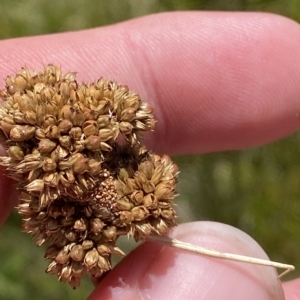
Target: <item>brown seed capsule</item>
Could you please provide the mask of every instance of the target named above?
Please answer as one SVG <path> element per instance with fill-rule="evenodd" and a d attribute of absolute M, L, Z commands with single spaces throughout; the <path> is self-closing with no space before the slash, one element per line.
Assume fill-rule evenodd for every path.
<path fill-rule="evenodd" d="M 55 260 L 57 263 L 64 264 L 68 262 L 70 258 L 69 259 L 69 254 L 67 249 L 65 246 L 57 255 L 55 259 Z"/>
<path fill-rule="evenodd" d="M 88 269 L 89 269 L 96 265 L 98 261 L 99 257 L 99 255 L 96 249 L 94 247 L 93 249 L 87 252 L 84 258 L 84 263 L 87 268 Z"/>
<path fill-rule="evenodd" d="M 119 209 L 121 211 L 130 211 L 132 209 L 133 205 L 133 204 L 128 201 L 124 198 L 117 200 L 116 205 L 117 209 Z"/>
<path fill-rule="evenodd" d="M 62 133 L 68 133 L 71 129 L 73 127 L 73 123 L 69 120 L 68 119 L 64 119 L 62 120 L 61 120 L 58 126 L 59 131 Z"/>
<path fill-rule="evenodd" d="M 78 261 L 79 262 L 83 260 L 85 255 L 85 252 L 82 246 L 80 245 L 74 245 L 71 250 L 70 255 L 70 256 L 74 261 Z"/>
<path fill-rule="evenodd" d="M 82 131 L 80 127 L 72 127 L 69 132 L 70 137 L 73 139 L 77 141 L 81 139 L 80 138 L 82 137 Z"/>
<path fill-rule="evenodd" d="M 136 203 L 134 204 L 138 205 L 142 204 L 144 197 L 143 191 L 141 190 L 135 190 L 130 196 L 131 199 L 133 203 Z"/>
<path fill-rule="evenodd" d="M 59 279 L 62 281 L 63 281 L 67 282 L 71 280 L 71 275 L 72 271 L 70 266 L 66 266 L 62 267 L 62 269 L 60 273 Z"/>
<path fill-rule="evenodd" d="M 65 234 L 65 236 L 67 240 L 72 242 L 76 240 L 77 238 L 77 237 L 76 233 L 70 230 L 71 231 L 67 231 Z"/>
<path fill-rule="evenodd" d="M 135 226 L 135 228 L 138 232 L 143 238 L 150 235 L 152 232 L 152 226 L 150 224 L 146 223 L 137 223 Z"/>
<path fill-rule="evenodd" d="M 45 256 L 44 257 L 49 259 L 50 258 L 55 259 L 55 258 L 59 252 L 59 250 L 56 245 L 52 245 L 48 247 L 45 253 Z"/>
<path fill-rule="evenodd" d="M 110 264 L 106 258 L 100 255 L 99 254 L 98 260 L 98 264 L 97 264 L 100 269 L 105 272 L 106 271 L 110 270 L 111 267 Z"/>
<path fill-rule="evenodd" d="M 101 221 L 102 220 L 98 218 L 94 218 L 90 220 L 90 227 L 91 231 L 97 235 L 100 234 L 105 224 Z"/>
<path fill-rule="evenodd" d="M 99 128 L 104 128 L 108 126 L 110 122 L 109 118 L 108 116 L 104 116 L 102 115 L 97 118 L 97 123 Z"/>
<path fill-rule="evenodd" d="M 143 182 L 142 187 L 144 191 L 146 194 L 149 193 L 150 193 L 154 192 L 155 188 L 155 186 L 151 181 L 147 180 L 146 182 Z"/>
<path fill-rule="evenodd" d="M 98 129 L 97 122 L 93 120 L 88 120 L 90 121 L 86 121 L 83 125 L 83 132 L 87 138 L 87 136 L 96 135 L 98 133 Z"/>
<path fill-rule="evenodd" d="M 113 137 L 113 131 L 110 129 L 100 129 L 99 131 L 99 135 L 102 142 L 105 142 L 109 140 Z"/>
<path fill-rule="evenodd" d="M 25 124 L 29 124 L 33 125 L 36 124 L 37 120 L 36 113 L 31 111 L 27 112 L 24 112 L 22 120 Z"/>
<path fill-rule="evenodd" d="M 50 172 L 56 169 L 57 164 L 50 158 L 46 158 L 43 163 L 43 170 L 46 172 Z"/>
<path fill-rule="evenodd" d="M 37 139 L 44 139 L 46 136 L 43 129 L 39 128 L 37 128 L 35 132 L 35 135 Z"/>
<path fill-rule="evenodd" d="M 51 125 L 45 129 L 44 132 L 47 138 L 52 139 L 58 139 L 60 136 L 60 132 L 58 126 L 54 125 Z"/>
<path fill-rule="evenodd" d="M 153 175 L 151 177 L 151 182 L 155 185 L 157 185 L 160 181 L 163 175 L 163 165 L 159 165 L 158 168 L 157 166 L 153 172 Z"/>
<path fill-rule="evenodd" d="M 52 152 L 55 148 L 56 147 L 56 143 L 52 141 L 49 139 L 44 139 L 40 140 L 40 141 L 38 145 L 38 149 L 40 153 L 44 154 Z"/>
<path fill-rule="evenodd" d="M 99 255 L 104 256 L 109 256 L 111 254 L 111 250 L 110 249 L 107 245 L 101 244 L 97 246 L 97 250 L 99 254 Z"/>
<path fill-rule="evenodd" d="M 123 121 L 127 122 L 131 122 L 135 119 L 136 115 L 136 110 L 133 108 L 129 107 L 125 109 L 121 112 L 120 120 Z"/>
<path fill-rule="evenodd" d="M 71 140 L 70 136 L 60 136 L 59 139 L 60 145 L 65 148 L 69 149 L 71 146 Z"/>
<path fill-rule="evenodd" d="M 120 220 L 121 223 L 126 224 L 131 224 L 132 220 L 133 222 L 133 217 L 131 213 L 132 212 L 126 211 L 121 211 L 119 216 Z"/>
<path fill-rule="evenodd" d="M 47 231 L 48 233 L 52 233 L 57 232 L 60 228 L 59 224 L 57 220 L 50 219 L 47 223 Z"/>
<path fill-rule="evenodd" d="M 157 207 L 158 203 L 158 201 L 156 197 L 152 194 L 149 194 L 145 196 L 143 200 L 143 205 L 148 209 L 155 209 Z"/>
<path fill-rule="evenodd" d="M 119 127 L 121 133 L 125 134 L 129 134 L 131 133 L 133 129 L 133 125 L 131 123 L 127 122 L 120 122 Z"/>
<path fill-rule="evenodd" d="M 152 163 L 153 162 L 148 161 L 144 161 L 146 162 L 141 163 L 138 168 L 138 170 L 144 174 L 145 174 L 146 178 L 149 180 L 150 180 L 152 176 L 154 171 L 154 167 Z"/>
<path fill-rule="evenodd" d="M 22 126 L 20 125 L 15 125 L 10 131 L 10 137 L 12 141 L 24 141 L 29 139 L 33 137 L 35 132 L 35 127 L 27 125 Z"/>
<path fill-rule="evenodd" d="M 87 228 L 85 221 L 81 218 L 81 219 L 76 220 L 73 227 L 76 230 L 81 231 L 85 231 Z"/>
<path fill-rule="evenodd" d="M 173 195 L 171 188 L 167 184 L 161 183 L 157 185 L 155 189 L 155 195 L 159 200 L 162 199 L 168 199 L 172 197 Z"/>
<path fill-rule="evenodd" d="M 85 157 L 81 156 L 83 157 L 80 157 L 73 163 L 72 168 L 74 173 L 77 174 L 82 174 L 88 170 L 89 169 L 88 162 L 89 159 Z"/>
<path fill-rule="evenodd" d="M 113 150 L 112 146 L 111 146 L 108 144 L 104 142 L 101 142 L 100 145 L 101 150 L 105 151 L 109 151 Z"/>
<path fill-rule="evenodd" d="M 117 237 L 117 232 L 116 227 L 112 226 L 109 227 L 103 230 L 103 237 L 108 241 L 115 241 Z"/>
<path fill-rule="evenodd" d="M 157 230 L 160 234 L 163 234 L 167 232 L 168 228 L 168 226 L 164 220 L 160 218 L 157 218 L 153 220 L 152 225 L 156 231 Z"/>
<path fill-rule="evenodd" d="M 52 274 L 56 274 L 60 273 L 61 269 L 61 265 L 56 262 L 57 261 L 52 261 L 47 268 L 46 272 Z"/>
<path fill-rule="evenodd" d="M 43 191 L 44 187 L 44 180 L 42 179 L 37 179 L 35 180 L 30 183 L 25 187 L 28 192 L 39 192 Z"/>
<path fill-rule="evenodd" d="M 7 150 L 9 156 L 13 159 L 16 160 L 20 160 L 24 159 L 24 153 L 23 149 L 19 146 L 11 146 L 10 148 L 9 146 L 8 152 Z"/>
<path fill-rule="evenodd" d="M 60 109 L 58 116 L 59 114 L 59 119 L 63 119 L 70 120 L 72 114 L 72 110 L 71 106 L 67 104 L 68 105 L 64 105 L 61 110 Z"/>
<path fill-rule="evenodd" d="M 161 212 L 161 216 L 165 218 L 166 219 L 173 219 L 174 217 L 174 211 L 171 209 L 163 209 Z"/>
<path fill-rule="evenodd" d="M 88 163 L 89 171 L 91 175 L 96 175 L 100 173 L 102 169 L 101 164 L 100 162 L 94 159 L 89 159 Z"/>
<path fill-rule="evenodd" d="M 8 133 L 12 130 L 15 125 L 16 125 L 12 117 L 8 116 L 4 116 L 0 122 L 1 129 L 5 132 Z"/>
<path fill-rule="evenodd" d="M 84 250 L 88 250 L 92 248 L 94 245 L 94 243 L 90 240 L 84 240 L 82 244 L 82 246 Z"/>
<path fill-rule="evenodd" d="M 141 221 L 148 217 L 149 215 L 149 211 L 143 206 L 138 206 L 134 207 L 131 211 L 131 213 L 135 221 Z"/>
<path fill-rule="evenodd" d="M 98 136 L 93 135 L 88 137 L 87 138 L 85 141 L 85 146 L 88 150 L 93 151 L 99 151 L 101 144 L 101 138 Z"/>

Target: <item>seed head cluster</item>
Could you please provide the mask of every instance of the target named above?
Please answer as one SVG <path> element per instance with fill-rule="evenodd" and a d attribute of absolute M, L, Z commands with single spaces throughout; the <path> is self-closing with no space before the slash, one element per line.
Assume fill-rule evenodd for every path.
<path fill-rule="evenodd" d="M 161 156 L 150 153 L 141 143 L 141 132 L 153 130 L 156 122 L 153 116 L 153 108 L 141 99 L 139 95 L 130 91 L 127 86 L 102 78 L 91 84 L 78 83 L 74 72 L 62 74 L 60 68 L 48 64 L 40 74 L 23 67 L 16 75 L 7 77 L 5 87 L 0 92 L 3 103 L 0 109 L 0 124 L 1 142 L 8 154 L 0 158 L 0 164 L 6 168 L 8 175 L 18 181 L 18 186 L 20 202 L 17 208 L 23 219 L 23 230 L 32 234 L 37 245 L 47 244 L 45 258 L 51 260 L 46 272 L 58 275 L 59 281 L 68 282 L 74 289 L 79 285 L 83 274 L 87 274 L 94 279 L 100 278 L 103 274 L 111 269 L 111 255 L 125 255 L 115 244 L 119 236 L 124 235 L 140 240 L 151 234 L 165 234 L 168 228 L 175 225 L 176 216 L 173 207 L 173 199 L 176 194 L 175 187 L 179 170 L 167 155 Z"/>

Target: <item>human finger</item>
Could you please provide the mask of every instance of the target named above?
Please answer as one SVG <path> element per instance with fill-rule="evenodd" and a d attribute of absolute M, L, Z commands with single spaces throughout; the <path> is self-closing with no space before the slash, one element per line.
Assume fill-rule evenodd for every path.
<path fill-rule="evenodd" d="M 286 298 L 286 300 L 299 300 L 300 298 L 300 279 L 297 279 L 283 283 L 283 287 Z"/>
<path fill-rule="evenodd" d="M 2 41 L 0 45 L 0 78 L 25 65 L 34 69 L 41 69 L 43 65 L 50 63 L 61 65 L 65 71 L 76 70 L 80 80 L 91 81 L 102 75 L 129 85 L 132 89 L 136 90 L 155 107 L 158 121 L 155 134 L 148 136 L 148 143 L 154 151 L 176 154 L 191 153 L 244 148 L 268 142 L 294 132 L 300 127 L 299 108 L 300 70 L 300 25 L 290 20 L 276 15 L 256 13 L 176 12 L 149 16 L 111 26 L 83 31 Z"/>
<path fill-rule="evenodd" d="M 133 300 L 142 299 L 195 299 L 199 300 L 222 299 L 239 299 L 250 300 L 284 299 L 283 291 L 275 270 L 271 267 L 260 266 L 206 257 L 197 255 L 172 248 L 162 246 L 152 243 L 145 243 L 132 252 L 110 273 L 104 279 L 97 287 L 88 300 L 107 299 L 129 299 Z M 260 258 L 268 259 L 267 255 L 255 241 L 243 232 L 230 226 L 218 223 L 208 222 L 184 223 L 175 228 L 169 236 L 199 246 L 224 252 L 239 254 Z"/>

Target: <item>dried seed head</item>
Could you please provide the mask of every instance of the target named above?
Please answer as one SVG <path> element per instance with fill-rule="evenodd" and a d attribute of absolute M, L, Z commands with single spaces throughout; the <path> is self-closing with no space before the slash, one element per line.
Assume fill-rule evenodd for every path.
<path fill-rule="evenodd" d="M 37 245 L 50 243 L 44 256 L 51 261 L 46 272 L 58 275 L 59 280 L 67 282 L 74 288 L 78 286 L 84 273 L 96 279 L 111 268 L 110 259 L 112 255 L 125 255 L 115 244 L 120 235 L 127 235 L 139 240 L 151 234 L 163 234 L 172 226 L 176 225 L 176 216 L 172 207 L 178 173 L 178 169 L 166 155 L 162 157 L 149 153 L 141 142 L 141 131 L 153 131 L 156 122 L 153 116 L 153 109 L 134 92 L 129 91 L 128 87 L 102 78 L 91 84 L 77 84 L 75 72 L 63 74 L 59 68 L 49 64 L 39 73 L 23 68 L 15 75 L 6 78 L 5 87 L 0 93 L 3 103 L 0 109 L 0 126 L 1 142 L 7 150 L 7 155 L 0 158 L 0 164 L 8 168 L 8 175 L 19 181 L 20 202 L 18 209 L 23 218 L 23 229 L 32 234 Z"/>

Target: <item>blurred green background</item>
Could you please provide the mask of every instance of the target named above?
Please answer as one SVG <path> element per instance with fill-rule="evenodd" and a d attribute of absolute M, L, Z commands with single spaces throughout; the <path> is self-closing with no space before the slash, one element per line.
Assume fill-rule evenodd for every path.
<path fill-rule="evenodd" d="M 179 164 L 181 171 L 179 189 L 180 195 L 177 199 L 180 222 L 199 220 L 212 220 L 227 223 L 244 230 L 259 242 L 273 260 L 295 264 L 298 270 L 286 278 L 293 278 L 300 274 L 300 258 L 299 254 L 300 244 L 300 134 L 291 137 L 259 148 L 236 152 L 230 152 L 197 156 L 175 157 L 174 160 Z M 222 10 L 267 11 L 281 14 L 300 21 L 300 0 L 294 0 L 173 0 L 58 0 L 1 0 L 0 5 L 1 16 L 0 21 L 0 39 L 75 30 L 110 24 L 139 16 L 162 11 L 183 10 Z M 86 279 L 80 288 L 74 292 L 69 286 L 57 282 L 57 278 L 44 273 L 47 264 L 43 258 L 43 249 L 36 248 L 30 236 L 20 231 L 21 219 L 15 212 L 2 228 L 0 234 L 1 243 L 0 248 L 0 299 L 12 300 L 19 299 L 45 299 L 49 300 L 70 299 L 85 299 L 92 289 L 91 283 Z M 128 251 L 136 244 L 122 241 Z"/>

